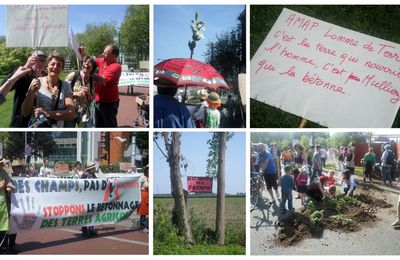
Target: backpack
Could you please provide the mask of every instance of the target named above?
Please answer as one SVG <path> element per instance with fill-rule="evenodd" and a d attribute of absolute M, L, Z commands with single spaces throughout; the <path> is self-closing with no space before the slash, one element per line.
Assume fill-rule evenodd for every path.
<path fill-rule="evenodd" d="M 394 155 L 393 151 L 389 150 L 388 151 L 387 150 L 388 154 L 386 161 L 386 165 L 393 165 L 394 161 Z"/>
<path fill-rule="evenodd" d="M 307 174 L 303 172 L 304 173 L 300 173 L 297 178 L 296 181 L 296 185 L 299 186 L 303 186 L 307 185 L 308 179 L 308 178 Z"/>

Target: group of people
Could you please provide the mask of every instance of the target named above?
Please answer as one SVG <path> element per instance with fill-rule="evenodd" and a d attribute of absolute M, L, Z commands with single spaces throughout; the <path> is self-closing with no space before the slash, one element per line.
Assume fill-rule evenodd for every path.
<path fill-rule="evenodd" d="M 181 102 L 176 98 L 177 90 L 177 86 L 172 85 L 168 82 L 158 78 L 155 82 L 157 89 L 157 95 L 154 96 L 154 128 L 219 128 L 221 123 L 221 114 L 220 109 L 222 105 L 221 99 L 217 92 L 213 92 L 209 93 L 204 89 L 199 92 L 199 102 L 193 112 L 191 113 L 185 104 Z M 233 108 L 233 101 L 229 95 L 225 106 L 229 106 L 228 115 L 231 108 Z"/>
<path fill-rule="evenodd" d="M 101 59 L 86 55 L 85 47 L 79 48 L 82 58 L 80 71 L 72 72 L 66 76 L 65 80 L 59 79 L 64 69 L 65 63 L 64 57 L 56 53 L 48 55 L 42 51 L 34 51 L 25 64 L 8 75 L 3 81 L 0 88 L 0 105 L 5 101 L 7 94 L 11 91 L 15 91 L 10 127 L 32 127 L 36 128 L 49 127 L 118 127 L 117 117 L 119 102 L 118 82 L 122 71 L 121 66 L 117 61 L 119 50 L 116 45 L 110 44 L 105 47 Z"/>
<path fill-rule="evenodd" d="M 43 166 L 37 171 L 34 166 L 27 167 L 19 160 L 14 160 L 11 164 L 10 161 L 0 157 L 0 254 L 15 254 L 19 252 L 16 249 L 16 242 L 17 234 L 10 230 L 9 231 L 9 226 L 11 206 L 11 194 L 15 188 L 11 178 L 16 177 L 41 177 L 43 178 L 56 177 L 55 172 L 58 162 L 54 161 L 54 168 L 49 167 L 49 159 L 43 159 Z M 144 175 L 140 178 L 141 198 L 141 202 L 137 212 L 140 217 L 139 227 L 142 232 L 148 233 L 148 220 L 147 220 L 149 208 L 149 178 L 148 165 L 144 169 Z M 74 174 L 73 178 L 88 179 L 98 178 L 97 173 L 97 166 L 95 162 L 89 161 L 86 164 L 84 169 L 82 169 L 82 163 L 77 160 L 72 170 Z M 94 226 L 82 226 L 82 237 L 86 238 L 89 237 L 97 236 L 97 232 L 94 228 Z"/>
<path fill-rule="evenodd" d="M 377 159 L 372 147 L 370 147 L 368 152 L 364 156 L 363 160 L 362 160 L 364 168 L 364 181 L 367 181 L 367 179 L 372 180 L 372 174 L 374 167 L 376 163 L 380 163 L 381 175 L 382 180 L 384 185 L 391 184 L 396 181 L 398 165 L 397 167 L 397 149 L 394 149 L 393 145 L 389 144 L 390 143 L 386 143 L 381 146 L 381 152 L 382 152 L 380 160 Z"/>
<path fill-rule="evenodd" d="M 320 201 L 325 196 L 331 198 L 336 198 L 335 171 L 331 170 L 327 175 L 322 172 L 322 163 L 320 151 L 321 145 L 314 145 L 311 159 L 307 159 L 307 154 L 301 144 L 294 145 L 293 160 L 289 160 L 289 156 L 283 154 L 282 159 L 283 173 L 280 177 L 278 167 L 281 161 L 275 162 L 272 147 L 276 148 L 276 144 L 271 144 L 271 150 L 266 149 L 266 145 L 261 143 L 257 145 L 257 152 L 252 154 L 252 171 L 258 172 L 263 175 L 266 184 L 267 190 L 271 197 L 270 204 L 276 204 L 276 200 L 280 200 L 280 208 L 282 213 L 286 213 L 286 201 L 288 204 L 288 211 L 294 211 L 293 202 L 292 190 L 296 190 L 299 194 L 296 198 L 301 199 L 301 203 L 304 205 L 310 200 Z M 352 196 L 357 186 L 355 179 L 350 169 L 347 169 L 342 172 L 342 176 L 340 186 L 343 186 L 344 196 Z M 278 179 L 281 187 L 282 198 L 280 199 L 278 187 Z M 290 153 L 289 149 L 285 149 Z M 257 161 L 257 164 L 253 163 Z M 276 196 L 275 200 L 274 192 Z"/>

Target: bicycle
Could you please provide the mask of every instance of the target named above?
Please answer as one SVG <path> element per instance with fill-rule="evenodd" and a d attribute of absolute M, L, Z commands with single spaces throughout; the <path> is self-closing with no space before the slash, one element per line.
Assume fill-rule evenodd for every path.
<path fill-rule="evenodd" d="M 251 211 L 255 209 L 258 203 L 258 199 L 262 196 L 262 191 L 266 188 L 263 176 L 262 174 L 256 172 L 252 172 L 251 175 L 251 181 L 250 192 L 251 198 L 250 196 L 251 204 Z"/>
<path fill-rule="evenodd" d="M 141 127 L 148 128 L 149 126 L 149 111 L 148 96 L 146 95 L 143 95 L 136 97 L 136 105 L 138 113 L 138 115 L 137 119 L 133 121 L 133 126 L 136 127 L 143 126 Z"/>

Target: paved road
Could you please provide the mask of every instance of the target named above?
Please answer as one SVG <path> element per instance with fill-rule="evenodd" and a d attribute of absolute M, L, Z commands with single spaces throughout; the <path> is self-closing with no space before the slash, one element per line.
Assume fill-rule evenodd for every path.
<path fill-rule="evenodd" d="M 279 208 L 275 206 L 268 206 L 266 199 L 270 195 L 265 192 L 258 208 L 251 212 L 250 222 L 251 252 L 252 255 L 341 255 L 400 255 L 400 228 L 396 229 L 390 225 L 395 219 L 395 207 L 384 209 L 379 209 L 377 214 L 378 220 L 374 226 L 363 228 L 360 232 L 346 233 L 340 233 L 327 230 L 324 231 L 322 238 L 308 239 L 295 246 L 285 247 L 276 245 L 274 241 L 274 234 L 278 228 L 277 223 L 279 212 Z M 397 205 L 397 202 L 400 191 L 400 184 L 398 183 L 391 187 L 386 187 L 382 185 L 377 181 L 373 181 L 374 184 L 383 189 L 382 194 L 382 198 L 393 205 Z M 294 199 L 294 208 L 300 208 L 300 200 Z M 361 178 L 358 184 L 362 184 Z"/>
<path fill-rule="evenodd" d="M 119 128 L 120 127 L 133 127 L 133 121 L 137 119 L 138 115 L 138 112 L 136 106 L 136 102 L 135 100 L 137 96 L 144 95 L 148 95 L 149 93 L 149 88 L 143 87 L 134 87 L 133 92 L 132 94 L 131 91 L 128 95 L 127 92 L 127 87 L 120 87 L 119 89 L 120 99 L 120 103 L 117 118 Z M 144 126 L 140 126 L 138 127 L 142 127 Z"/>
<path fill-rule="evenodd" d="M 91 238 L 81 238 L 80 228 L 66 228 L 49 231 L 41 231 L 21 233 L 17 235 L 17 249 L 22 255 L 45 254 L 121 254 L 139 254 L 144 255 L 148 254 L 148 234 L 138 231 L 136 227 L 136 222 L 132 222 L 128 219 L 121 222 L 120 225 L 104 225 L 95 227 L 98 232 L 98 236 Z"/>

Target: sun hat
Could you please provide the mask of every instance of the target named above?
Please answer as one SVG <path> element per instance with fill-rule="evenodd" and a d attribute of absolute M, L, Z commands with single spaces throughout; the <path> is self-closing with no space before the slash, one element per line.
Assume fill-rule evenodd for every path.
<path fill-rule="evenodd" d="M 220 106 L 221 104 L 221 100 L 219 96 L 216 92 L 211 92 L 208 96 L 206 100 L 207 100 L 207 103 L 211 106 L 216 108 Z"/>
<path fill-rule="evenodd" d="M 94 169 L 96 166 L 94 162 L 90 161 L 88 161 L 86 165 L 85 171 L 87 171 L 91 169 Z"/>
<path fill-rule="evenodd" d="M 203 90 L 199 90 L 197 94 L 198 94 L 200 99 L 206 99 L 208 96 L 207 90 L 205 89 L 201 89 Z"/>

